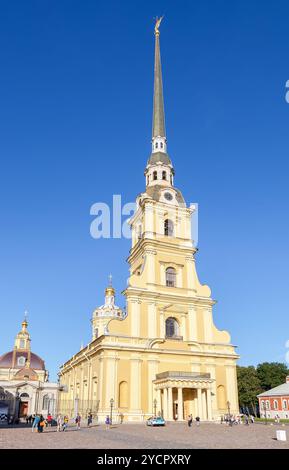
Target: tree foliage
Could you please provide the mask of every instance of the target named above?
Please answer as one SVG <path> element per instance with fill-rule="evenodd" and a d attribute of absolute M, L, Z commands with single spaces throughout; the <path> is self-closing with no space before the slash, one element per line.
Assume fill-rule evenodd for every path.
<path fill-rule="evenodd" d="M 275 362 L 271 363 L 266 362 L 258 365 L 256 371 L 261 385 L 262 391 L 266 391 L 279 385 L 286 382 L 286 378 L 289 374 L 289 370 L 286 364 L 282 363 Z"/>
<path fill-rule="evenodd" d="M 289 374 L 289 370 L 286 364 L 274 362 L 272 363 L 265 362 L 260 364 L 256 367 L 252 366 L 243 367 L 237 365 L 238 394 L 239 392 L 239 403 L 241 407 L 254 407 L 258 402 L 257 395 L 263 392 L 282 384 L 286 382 L 286 378 Z"/>
<path fill-rule="evenodd" d="M 260 381 L 257 374 L 256 367 L 252 366 L 245 367 L 237 366 L 238 391 L 239 393 L 239 402 L 240 406 L 244 407 L 249 406 L 254 406 L 258 403 L 257 395 L 262 392 Z"/>

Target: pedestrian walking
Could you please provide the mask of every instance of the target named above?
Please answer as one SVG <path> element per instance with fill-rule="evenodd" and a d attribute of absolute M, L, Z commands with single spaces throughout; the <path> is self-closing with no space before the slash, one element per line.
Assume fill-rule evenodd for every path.
<path fill-rule="evenodd" d="M 110 419 L 109 415 L 107 415 L 105 420 L 106 430 L 108 430 L 110 425 Z"/>
<path fill-rule="evenodd" d="M 32 431 L 33 433 L 35 429 L 37 432 L 39 422 L 40 420 L 40 416 L 36 415 L 35 415 L 32 426 Z"/>
<path fill-rule="evenodd" d="M 43 416 L 44 415 L 40 415 L 40 419 L 38 425 L 38 432 L 41 433 L 43 432 L 45 425 L 45 420 Z"/>
<path fill-rule="evenodd" d="M 192 425 L 193 419 L 192 415 L 189 415 L 188 418 L 188 427 L 191 427 Z"/>
<path fill-rule="evenodd" d="M 48 413 L 47 418 L 47 426 L 50 427 L 51 427 L 52 421 L 52 417 L 50 413 Z"/>
<path fill-rule="evenodd" d="M 62 430 L 63 424 L 63 418 L 61 414 L 58 414 L 57 419 L 57 432 L 60 432 Z"/>
<path fill-rule="evenodd" d="M 245 416 L 245 425 L 249 425 L 249 418 L 247 414 Z"/>
<path fill-rule="evenodd" d="M 81 429 L 80 428 L 81 418 L 82 417 L 78 414 L 75 419 L 76 427 L 77 425 L 77 430 Z"/>
<path fill-rule="evenodd" d="M 198 416 L 197 415 L 196 420 L 197 426 L 201 425 L 200 424 L 200 417 Z"/>
<path fill-rule="evenodd" d="M 92 423 L 92 419 L 93 419 L 91 411 L 88 415 L 88 422 L 87 420 L 88 428 Z"/>
<path fill-rule="evenodd" d="M 69 420 L 67 414 L 65 417 L 64 415 L 63 426 L 62 424 L 63 430 L 64 431 L 66 431 L 68 424 Z"/>

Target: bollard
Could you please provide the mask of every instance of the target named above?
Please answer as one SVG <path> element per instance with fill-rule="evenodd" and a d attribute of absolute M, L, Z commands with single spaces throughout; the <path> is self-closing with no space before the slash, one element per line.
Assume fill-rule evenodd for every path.
<path fill-rule="evenodd" d="M 286 435 L 286 431 L 284 430 L 277 430 L 276 432 L 276 436 L 277 440 L 284 441 L 288 440 L 287 439 Z"/>

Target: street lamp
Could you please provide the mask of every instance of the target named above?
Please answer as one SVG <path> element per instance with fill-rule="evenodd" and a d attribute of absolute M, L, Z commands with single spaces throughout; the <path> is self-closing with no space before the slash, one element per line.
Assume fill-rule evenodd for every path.
<path fill-rule="evenodd" d="M 156 417 L 157 402 L 157 399 L 155 398 L 153 403 L 154 405 L 154 416 Z"/>
<path fill-rule="evenodd" d="M 114 402 L 114 400 L 115 399 L 111 398 L 110 403 L 110 425 L 112 425 L 112 414 Z"/>

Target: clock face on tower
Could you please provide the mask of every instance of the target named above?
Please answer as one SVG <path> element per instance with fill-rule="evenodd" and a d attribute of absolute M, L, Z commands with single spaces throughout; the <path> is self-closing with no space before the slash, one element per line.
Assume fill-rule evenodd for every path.
<path fill-rule="evenodd" d="M 173 198 L 172 194 L 168 192 L 167 191 L 164 195 L 165 199 L 169 201 L 171 201 Z"/>

